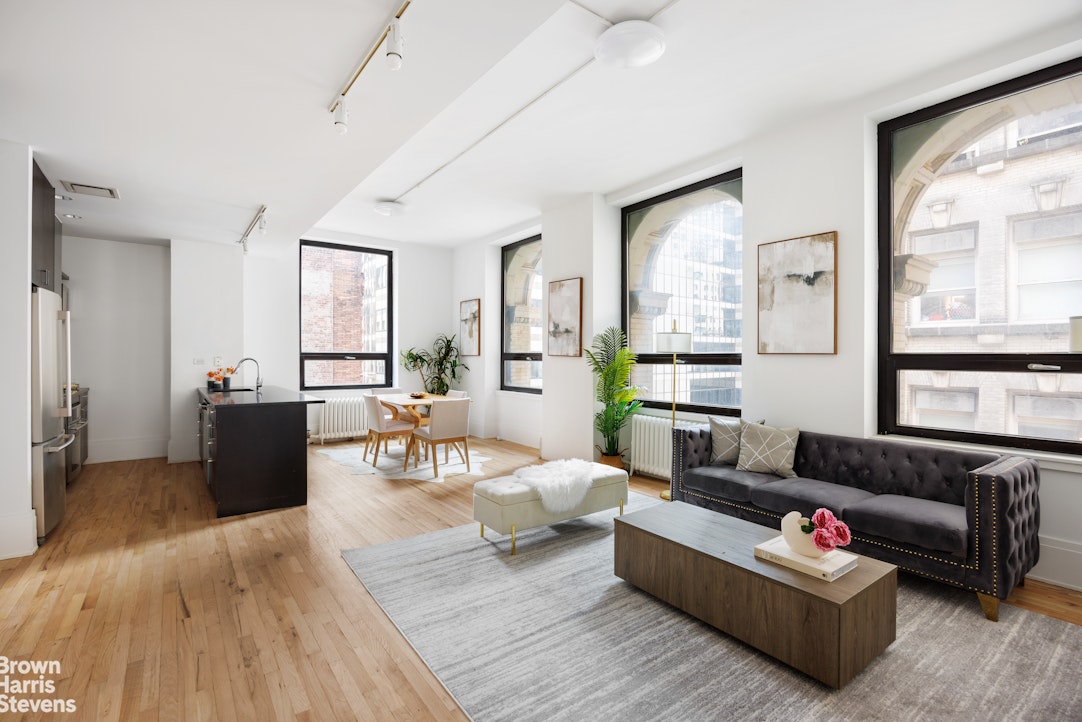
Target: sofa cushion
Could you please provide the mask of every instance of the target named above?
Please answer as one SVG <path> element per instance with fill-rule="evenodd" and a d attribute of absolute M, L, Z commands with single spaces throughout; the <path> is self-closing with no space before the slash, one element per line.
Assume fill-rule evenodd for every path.
<path fill-rule="evenodd" d="M 760 473 L 737 470 L 733 465 L 723 463 L 686 470 L 682 478 L 682 490 L 698 492 L 711 497 L 745 503 L 750 501 L 751 489 L 762 484 L 779 480 L 778 476 L 774 474 Z"/>
<path fill-rule="evenodd" d="M 965 507 L 957 505 L 900 495 L 883 494 L 847 507 L 841 516 L 853 533 L 864 533 L 932 550 L 964 555 L 967 551 L 968 530 Z"/>
<path fill-rule="evenodd" d="M 999 458 L 994 452 L 962 451 L 890 440 L 864 439 L 804 431 L 799 435 L 793 468 L 799 476 L 825 480 L 881 494 L 902 495 L 954 504 L 964 504 L 969 472 Z"/>
<path fill-rule="evenodd" d="M 838 517 L 844 519 L 843 513 L 850 506 L 874 497 L 871 493 L 863 490 L 813 479 L 797 478 L 782 479 L 755 487 L 751 491 L 751 502 L 757 506 L 782 514 L 796 510 L 809 518 L 820 506 L 829 509 Z"/>
<path fill-rule="evenodd" d="M 747 423 L 741 434 L 739 457 L 737 464 L 737 470 L 766 473 L 774 473 L 783 477 L 794 477 L 793 464 L 796 445 L 800 430 L 794 427 L 778 429 L 760 424 Z"/>
<path fill-rule="evenodd" d="M 712 451 L 710 459 L 711 464 L 722 462 L 735 464 L 739 454 L 741 431 L 746 422 L 742 419 L 734 417 L 716 416 L 708 416 L 711 435 Z"/>

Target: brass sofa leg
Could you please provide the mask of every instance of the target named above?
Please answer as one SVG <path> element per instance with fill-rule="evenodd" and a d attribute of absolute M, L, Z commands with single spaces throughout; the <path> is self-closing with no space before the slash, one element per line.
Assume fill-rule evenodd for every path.
<path fill-rule="evenodd" d="M 998 598 L 978 592 L 977 595 L 986 618 L 998 623 L 999 600 Z"/>
<path fill-rule="evenodd" d="M 512 556 L 516 554 L 516 525 L 512 523 L 511 530 L 511 554 Z"/>

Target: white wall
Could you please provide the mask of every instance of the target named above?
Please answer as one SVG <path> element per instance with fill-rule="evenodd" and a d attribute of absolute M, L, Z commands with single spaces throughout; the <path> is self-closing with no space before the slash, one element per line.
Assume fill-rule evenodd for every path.
<path fill-rule="evenodd" d="M 63 243 L 63 271 L 67 273 L 72 325 L 72 353 L 73 381 L 90 388 L 89 463 L 166 456 L 169 437 L 169 337 L 170 321 L 169 298 L 169 249 L 163 246 L 64 236 Z"/>
<path fill-rule="evenodd" d="M 459 334 L 458 315 L 460 301 L 480 298 L 480 356 L 465 356 L 460 359 L 470 368 L 456 386 L 468 392 L 472 401 L 470 408 L 470 434 L 483 438 L 489 438 L 498 435 L 498 405 L 495 401 L 500 384 L 500 356 L 502 308 L 500 297 L 501 254 L 499 245 L 489 242 L 478 242 L 455 249 L 452 259 L 452 296 L 450 304 L 454 312 L 455 334 Z"/>
<path fill-rule="evenodd" d="M 582 195 L 563 206 L 545 212 L 542 217 L 543 263 L 545 302 L 542 318 L 547 320 L 548 282 L 583 276 L 582 345 L 589 346 L 593 335 L 607 325 L 619 325 L 619 281 L 620 263 L 619 210 L 609 206 L 598 195 Z M 594 459 L 594 444 L 599 441 L 593 429 L 593 379 L 584 357 L 548 356 L 547 340 L 545 344 L 541 424 L 541 457 L 547 459 L 571 458 Z"/>
<path fill-rule="evenodd" d="M 222 357 L 222 366 L 231 365 L 244 355 L 244 288 L 245 278 L 242 251 L 239 246 L 229 246 L 173 239 L 170 245 L 170 379 L 169 387 L 170 431 L 168 458 L 169 463 L 198 460 L 197 423 L 197 387 L 206 385 L 206 372 L 212 368 L 215 355 Z"/>
<path fill-rule="evenodd" d="M 32 175 L 32 150 L 26 145 L 0 140 L 0 336 L 4 341 L 4 351 L 0 356 L 0 374 L 6 381 L 7 390 L 4 403 L 0 407 L 0 553 L 0 559 L 29 555 L 36 550 L 36 517 L 32 507 L 31 482 L 30 383 L 30 298 Z"/>

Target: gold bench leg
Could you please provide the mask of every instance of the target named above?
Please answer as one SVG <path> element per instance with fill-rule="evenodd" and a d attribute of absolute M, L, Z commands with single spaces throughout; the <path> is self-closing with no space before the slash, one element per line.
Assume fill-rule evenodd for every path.
<path fill-rule="evenodd" d="M 624 504 L 624 500 L 621 498 L 619 502 L 619 515 L 622 516 L 623 514 Z"/>
<path fill-rule="evenodd" d="M 511 532 L 511 555 L 516 555 L 516 526 L 512 523 Z"/>
<path fill-rule="evenodd" d="M 978 592 L 977 595 L 986 618 L 992 621 L 998 622 L 999 599 L 995 597 Z"/>
<path fill-rule="evenodd" d="M 482 522 L 480 525 L 480 537 L 484 538 L 484 525 Z"/>

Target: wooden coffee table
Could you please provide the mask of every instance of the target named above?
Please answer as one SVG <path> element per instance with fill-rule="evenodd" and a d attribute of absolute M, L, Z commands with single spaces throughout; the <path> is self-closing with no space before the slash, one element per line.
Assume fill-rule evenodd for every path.
<path fill-rule="evenodd" d="M 754 557 L 754 545 L 779 535 L 779 531 L 681 502 L 660 504 L 615 519 L 615 574 L 639 588 L 832 687 L 841 689 L 896 639 L 897 566 L 859 555 L 857 567 L 831 583 Z"/>

